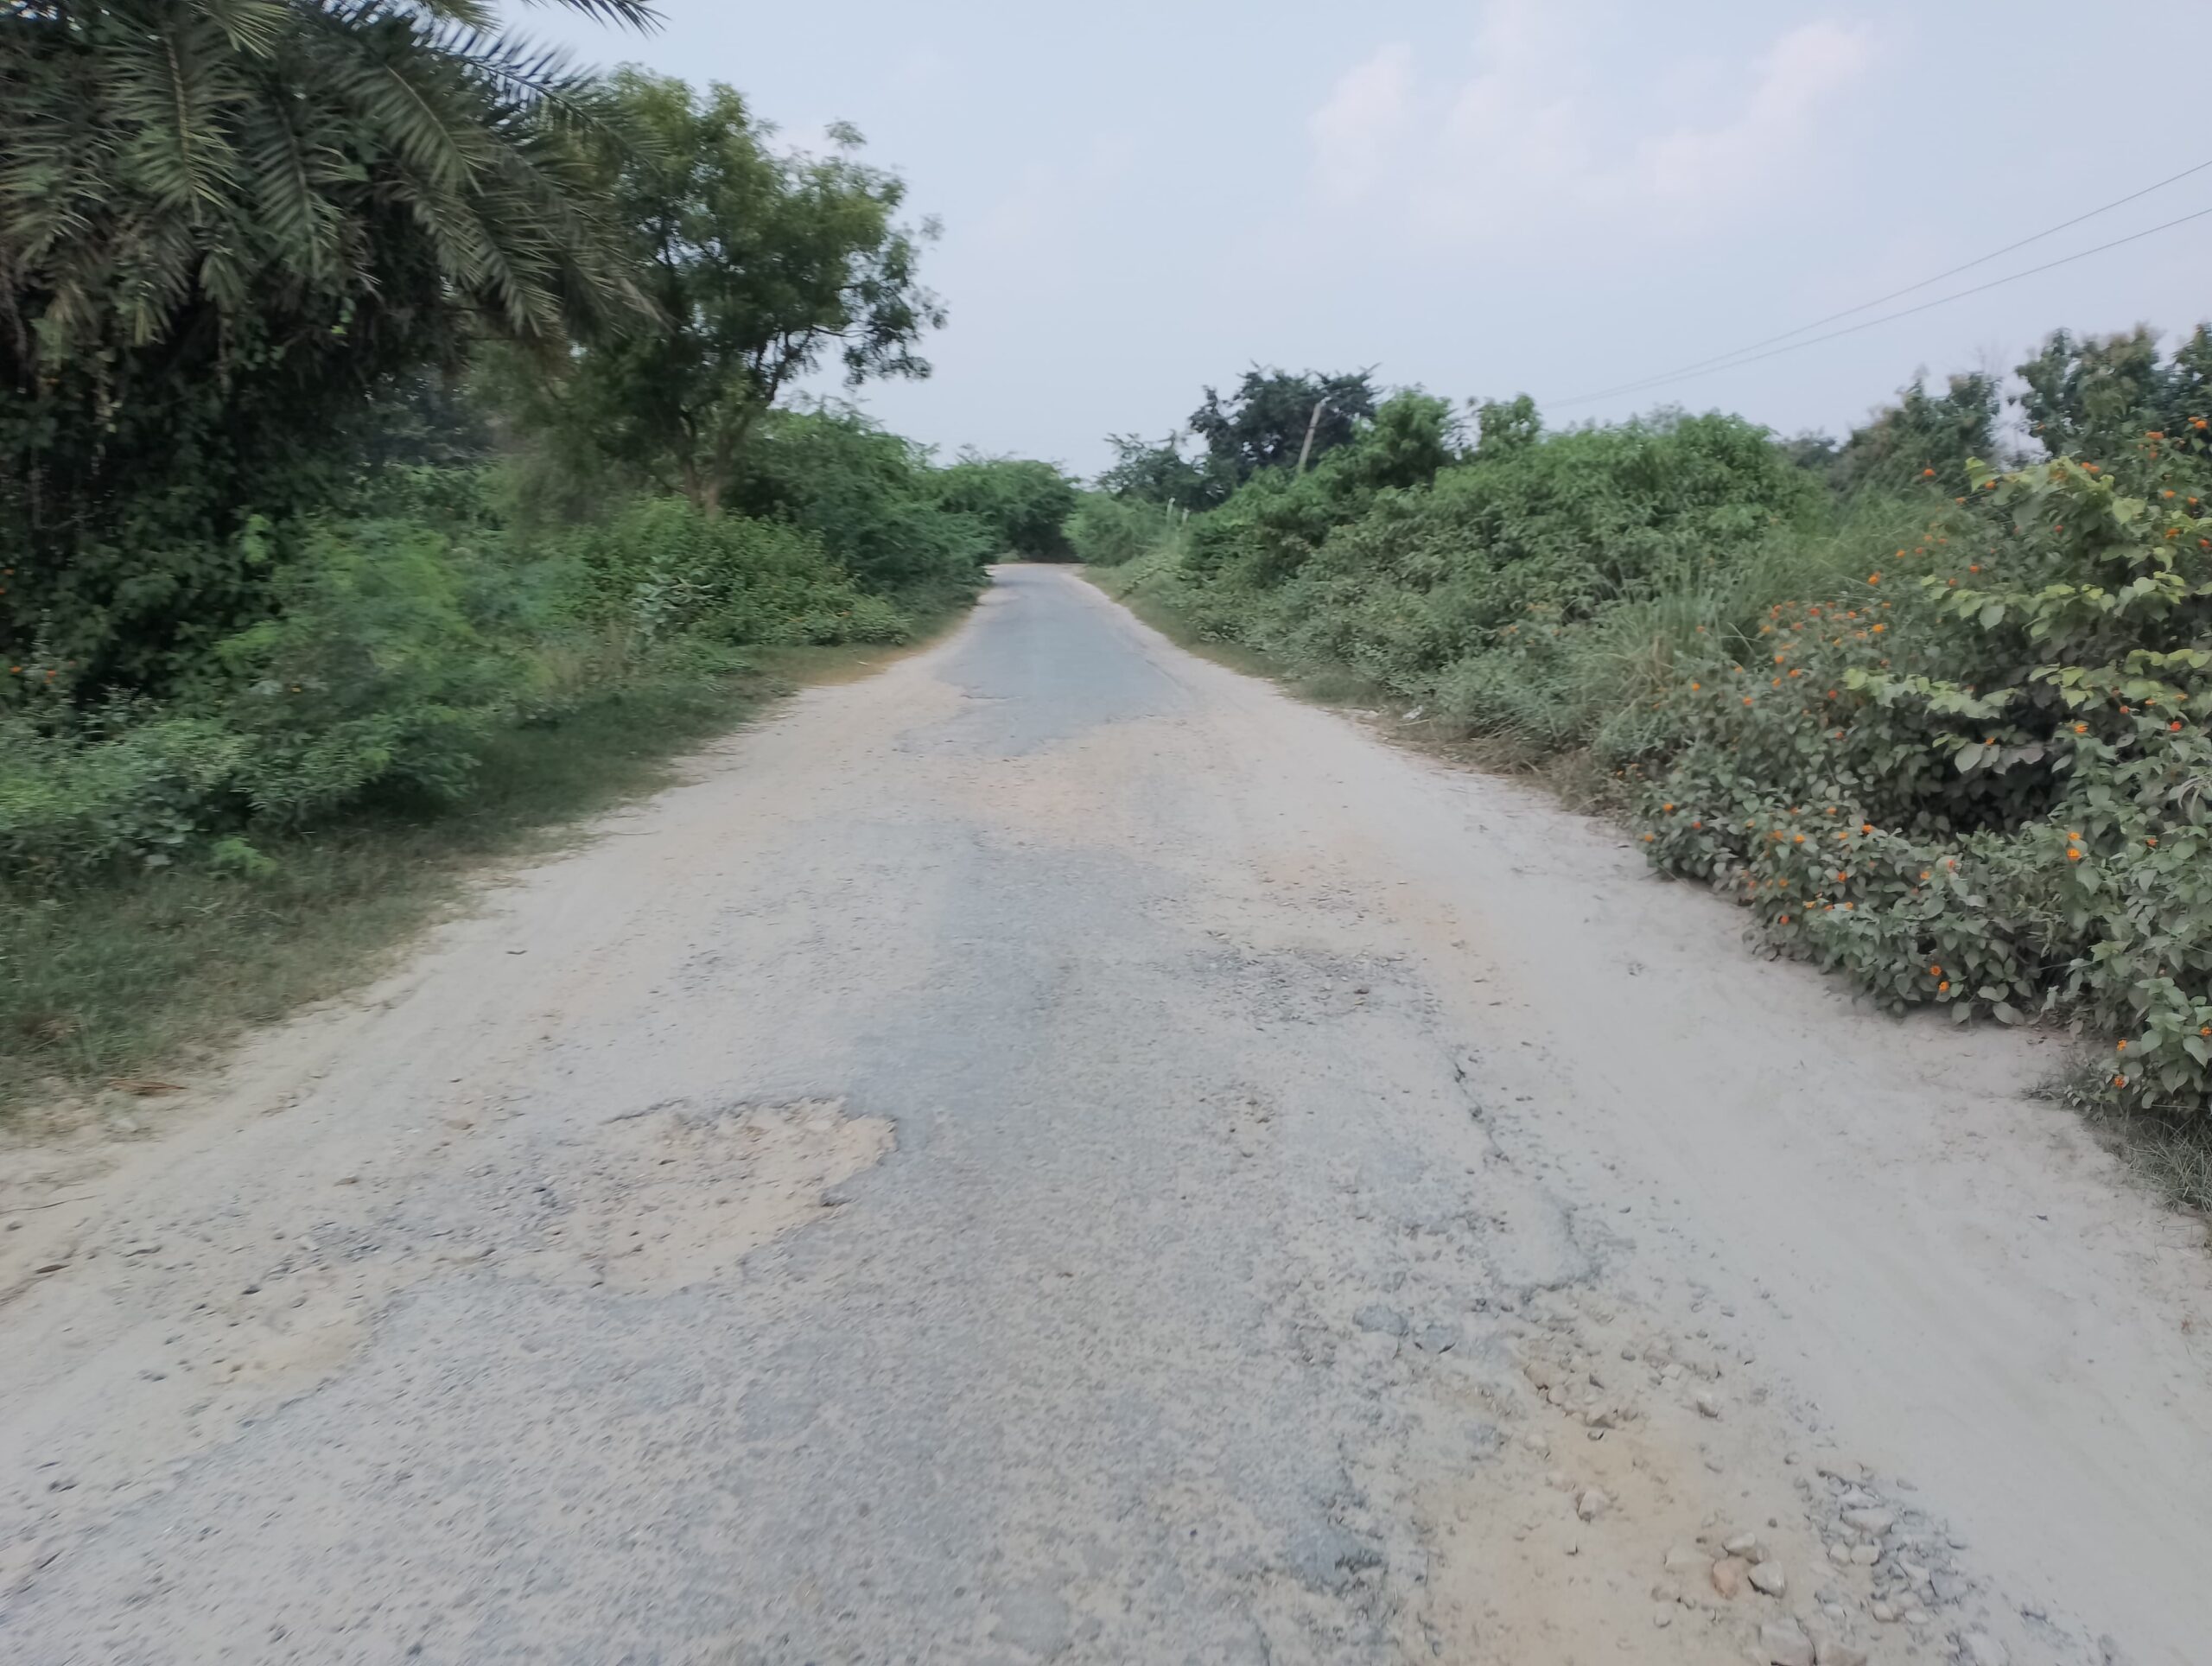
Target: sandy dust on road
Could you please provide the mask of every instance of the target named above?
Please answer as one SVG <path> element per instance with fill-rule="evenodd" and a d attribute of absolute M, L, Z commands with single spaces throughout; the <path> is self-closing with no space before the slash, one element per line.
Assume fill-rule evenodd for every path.
<path fill-rule="evenodd" d="M 2057 1043 L 1884 1018 L 1807 970 L 1745 955 L 1731 908 L 1649 876 L 1617 835 L 1501 781 L 1442 768 L 1170 645 L 1067 574 L 1012 569 L 958 635 L 864 682 L 816 690 L 698 759 L 691 782 L 608 820 L 583 849 L 513 876 L 378 986 L 267 1033 L 134 1139 L 86 1131 L 7 1152 L 0 1199 L 0 1656 L 32 1661 L 1085 1660 L 2200 1663 L 2212 1656 L 2212 1270 L 2199 1228 L 2137 1192 L 2064 1111 L 2031 1096 Z"/>

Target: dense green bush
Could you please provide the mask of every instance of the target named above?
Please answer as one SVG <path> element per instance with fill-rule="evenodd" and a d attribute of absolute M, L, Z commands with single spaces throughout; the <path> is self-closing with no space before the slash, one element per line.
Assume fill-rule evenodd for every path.
<path fill-rule="evenodd" d="M 949 512 L 970 518 L 989 530 L 993 555 L 1008 554 L 1028 560 L 1063 561 L 1073 558 L 1064 525 L 1077 505 L 1077 486 L 1058 466 L 1039 461 L 967 454 L 952 464 L 936 472 L 932 482 L 938 503 Z"/>
<path fill-rule="evenodd" d="M 971 597 L 982 582 L 983 565 L 1004 547 L 988 522 L 947 505 L 925 449 L 883 429 L 855 412 L 833 408 L 773 414 L 762 423 L 749 451 L 731 506 L 755 518 L 784 520 L 813 533 L 864 588 L 927 608 Z"/>
<path fill-rule="evenodd" d="M 593 623 L 622 622 L 652 642 L 690 634 L 729 645 L 898 641 L 910 633 L 909 621 L 888 601 L 861 591 L 810 532 L 785 524 L 702 512 L 679 499 L 639 499 L 605 521 L 572 531 L 561 546 L 577 570 L 575 606 L 581 617 Z"/>
<path fill-rule="evenodd" d="M 1732 417 L 1673 417 L 1478 448 L 1465 461 L 1451 461 L 1441 407 L 1399 397 L 1382 406 L 1373 426 L 1301 480 L 1277 473 L 1258 476 L 1218 511 L 1193 521 L 1183 571 L 1185 602 L 1221 633 L 1306 662 L 1350 664 L 1395 694 L 1440 706 L 1480 731 L 1513 735 L 1536 753 L 1583 741 L 1612 709 L 1612 691 L 1593 686 L 1590 626 L 1603 627 L 1621 609 L 1705 587 L 1730 588 L 1770 550 L 1788 546 L 1797 561 L 1827 508 L 1817 483 L 1788 461 L 1758 429 Z"/>
<path fill-rule="evenodd" d="M 267 581 L 264 614 L 180 668 L 170 700 L 120 696 L 85 706 L 36 660 L 14 666 L 0 708 L 0 871 L 19 892 L 80 881 L 118 863 L 164 862 L 188 851 L 251 868 L 256 830 L 281 830 L 327 819 L 378 795 L 452 800 L 466 795 L 493 737 L 514 723 L 556 718 L 582 700 L 644 675 L 730 670 L 729 651 L 760 645 L 898 641 L 911 633 L 910 620 L 887 598 L 861 590 L 812 533 L 787 524 L 704 514 L 677 499 L 639 499 L 601 524 L 519 541 L 500 527 L 495 483 L 480 470 L 393 472 L 365 497 L 391 513 L 276 528 L 250 523 L 245 536 L 286 551 Z"/>
<path fill-rule="evenodd" d="M 2012 1021 L 2059 1010 L 2115 1039 L 2111 1091 L 2137 1104 L 2202 1111 L 2212 1094 L 2212 522 L 2189 488 L 2204 479 L 2194 455 L 2158 436 L 2151 436 L 2152 497 L 2120 492 L 2099 467 L 2060 460 L 2005 475 L 1982 467 L 1960 502 L 1840 592 L 1774 608 L 1755 634 L 1727 637 L 1679 656 L 1657 700 L 1674 738 L 1630 768 L 1646 843 L 1656 863 L 1732 891 L 1758 912 L 1763 937 L 1783 951 L 1846 970 L 1895 1007 L 1929 1002 Z"/>
<path fill-rule="evenodd" d="M 1180 510 L 1151 502 L 1113 497 L 1097 491 L 1083 493 L 1065 526 L 1066 542 L 1075 560 L 1097 567 L 1120 566 L 1146 553 L 1178 530 L 1185 518 Z"/>
<path fill-rule="evenodd" d="M 1268 471 L 1192 525 L 1180 558 L 1161 547 L 1139 556 L 1126 582 L 1176 607 L 1200 628 L 1312 665 L 1341 665 L 1532 760 L 1570 754 L 1597 764 L 1657 864 L 1749 904 L 1762 943 L 1845 973 L 1895 1008 L 1931 1003 L 2015 1023 L 2058 1014 L 2114 1048 L 2105 1092 L 2133 1109 L 2198 1117 L 2212 1109 L 2212 525 L 2207 417 L 2183 412 L 2204 390 L 2212 349 L 2202 331 L 2162 366 L 2145 333 L 2096 343 L 2056 337 L 2029 367 L 2032 408 L 2053 435 L 2097 436 L 2102 456 L 2003 467 L 1961 460 L 1964 442 L 1986 437 L 1993 390 L 1967 378 L 1939 399 L 1916 387 L 1824 462 L 1733 417 L 1675 416 L 1545 436 L 1519 423 L 1419 483 L 1362 477 L 1380 444 L 1379 420 L 1304 479 Z"/>

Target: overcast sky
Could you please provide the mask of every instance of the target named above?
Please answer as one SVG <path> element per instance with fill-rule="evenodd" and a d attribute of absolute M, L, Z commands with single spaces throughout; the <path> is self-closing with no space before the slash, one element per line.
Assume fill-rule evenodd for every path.
<path fill-rule="evenodd" d="M 2105 332 L 2145 320 L 2172 332 L 2212 315 L 2212 216 L 1972 298 L 1746 367 L 1586 404 L 1569 400 L 1736 348 L 1904 287 L 2212 157 L 2212 138 L 2190 139 L 2188 97 L 2162 67 L 2198 62 L 2212 28 L 2212 0 L 1503 0 L 1357 4 L 1132 0 L 1082 9 L 991 0 L 754 6 L 719 0 L 662 0 L 664 28 L 644 38 L 543 10 L 518 15 L 527 32 L 573 43 L 580 57 L 731 83 L 796 140 L 849 120 L 946 228 L 924 270 L 950 309 L 928 382 L 874 387 L 862 402 L 890 426 L 934 444 L 1049 457 L 1094 471 L 1109 431 L 1166 432 L 1249 364 L 1353 368 L 1455 397 L 1533 393 L 1550 422 L 1624 416 L 1662 402 L 1734 410 L 1782 431 L 1847 429 L 1914 373 L 2013 364 L 2050 327 Z M 2212 206 L 2212 169 L 1896 304 L 1905 307 Z"/>

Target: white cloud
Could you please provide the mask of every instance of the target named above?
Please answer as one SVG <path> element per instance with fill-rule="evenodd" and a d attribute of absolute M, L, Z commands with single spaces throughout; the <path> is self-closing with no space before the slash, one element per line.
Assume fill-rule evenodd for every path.
<path fill-rule="evenodd" d="M 1411 46 L 1394 41 L 1347 72 L 1309 120 L 1315 188 L 1329 204 L 1382 213 L 1451 238 L 1602 214 L 1694 219 L 1740 208 L 1789 171 L 1872 58 L 1866 31 L 1822 20 L 1789 29 L 1734 75 L 1741 90 L 1716 112 L 1688 121 L 1654 105 L 1651 88 L 1702 79 L 1703 62 L 1624 60 L 1608 71 L 1600 49 L 1615 35 L 1606 9 L 1576 0 L 1493 0 L 1482 12 L 1466 72 L 1457 78 L 1423 76 Z"/>
<path fill-rule="evenodd" d="M 1321 108 L 1309 118 L 1319 185 L 1331 196 L 1345 201 L 1362 198 L 1378 183 L 1383 169 L 1395 159 L 1414 133 L 1414 77 L 1411 48 L 1402 42 L 1382 47 L 1371 59 L 1344 74 Z"/>
<path fill-rule="evenodd" d="M 1719 127 L 1663 133 L 1644 143 L 1635 171 L 1653 191 L 1669 199 L 1700 199 L 1743 194 L 1764 183 L 1789 156 L 1800 149 L 1825 106 L 1862 73 L 1872 56 L 1866 34 L 1824 20 L 1802 26 L 1781 37 L 1762 59 L 1751 95 L 1740 114 Z"/>

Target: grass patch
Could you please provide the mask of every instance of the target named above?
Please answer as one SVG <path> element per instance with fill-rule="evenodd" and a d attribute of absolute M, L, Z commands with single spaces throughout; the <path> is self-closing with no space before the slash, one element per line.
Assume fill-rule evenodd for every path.
<path fill-rule="evenodd" d="M 2212 1217 L 2212 1130 L 2202 1116 L 2186 1113 L 2170 1117 L 2120 1102 L 2098 1091 L 2104 1077 L 2099 1065 L 2082 1060 L 2041 1089 L 2041 1096 L 2068 1106 L 2082 1116 L 2105 1146 L 2144 1182 L 2173 1205 L 2202 1217 Z"/>
<path fill-rule="evenodd" d="M 542 855 L 573 837 L 580 818 L 672 783 L 677 759 L 804 683 L 856 680 L 912 649 L 851 645 L 760 650 L 748 671 L 726 678 L 656 681 L 605 694 L 550 725 L 510 729 L 495 737 L 465 802 L 450 805 L 390 804 L 297 836 L 256 840 L 275 869 L 250 878 L 193 864 L 143 871 L 48 899 L 0 899 L 0 1118 L 38 1103 L 96 1091 L 113 1078 L 177 1079 L 247 1028 L 359 985 L 426 923 L 458 901 L 486 863 Z"/>

